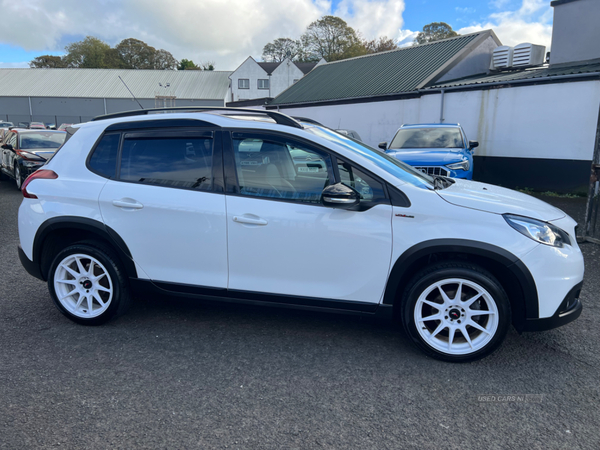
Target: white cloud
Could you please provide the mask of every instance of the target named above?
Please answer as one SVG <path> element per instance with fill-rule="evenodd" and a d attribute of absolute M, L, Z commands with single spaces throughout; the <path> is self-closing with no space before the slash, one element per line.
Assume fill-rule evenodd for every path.
<path fill-rule="evenodd" d="M 397 43 L 399 47 L 405 47 L 413 45 L 413 43 L 420 31 L 400 30 L 397 40 Z"/>
<path fill-rule="evenodd" d="M 396 39 L 400 37 L 401 29 L 404 23 L 403 18 L 403 13 L 405 8 L 405 4 L 404 0 L 342 0 L 338 5 L 334 13 L 345 20 L 353 28 L 360 31 L 363 37 L 367 39 L 373 39 L 384 36 Z"/>
<path fill-rule="evenodd" d="M 45 0 L 0 0 L 0 10 L 13 21 L 11 27 L 0 27 L 0 42 L 38 54 L 63 52 L 65 45 L 89 35 L 94 36 L 113 46 L 122 40 L 131 37 L 139 39 L 157 48 L 168 50 L 178 59 L 191 59 L 197 62 L 210 60 L 215 61 L 217 70 L 233 70 L 250 55 L 260 57 L 265 44 L 279 37 L 298 38 L 310 23 L 327 14 L 340 16 L 369 40 L 386 35 L 401 42 L 413 33 L 402 29 L 405 0 L 342 0 L 332 11 L 332 0 L 98 0 L 62 0 L 58 3 Z"/>
<path fill-rule="evenodd" d="M 476 9 L 471 7 L 455 7 L 455 10 L 458 12 L 465 14 L 470 14 L 476 12 Z"/>
<path fill-rule="evenodd" d="M 0 27 L 0 42 L 32 51 L 43 53 L 51 51 L 61 51 L 65 36 L 76 36 L 73 40 L 78 40 L 81 36 L 92 35 L 112 45 L 117 44 L 120 40 L 131 37 L 138 38 L 155 47 L 167 49 L 178 59 L 187 58 L 195 61 L 214 60 L 219 70 L 233 70 L 249 55 L 261 56 L 263 45 L 278 37 L 298 37 L 309 23 L 330 12 L 331 4 L 329 0 L 227 0 L 168 0 L 64 0 L 54 3 L 43 0 L 0 0 L 0 7 L 4 16 L 15 19 L 11 27 Z"/>
<path fill-rule="evenodd" d="M 546 0 L 523 0 L 519 9 L 512 11 L 507 11 L 495 13 L 489 16 L 488 21 L 483 23 L 478 23 L 456 30 L 461 34 L 465 34 L 486 29 L 493 29 L 503 44 L 513 46 L 520 43 L 529 42 L 535 44 L 545 45 L 548 51 L 551 44 L 552 28 L 552 9 Z"/>

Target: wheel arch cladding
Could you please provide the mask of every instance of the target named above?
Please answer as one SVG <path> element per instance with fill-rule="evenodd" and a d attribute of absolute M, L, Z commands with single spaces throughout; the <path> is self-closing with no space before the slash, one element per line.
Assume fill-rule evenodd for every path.
<path fill-rule="evenodd" d="M 441 260 L 458 260 L 468 261 L 479 265 L 491 272 L 503 286 L 510 300 L 513 324 L 519 332 L 523 330 L 526 319 L 539 317 L 538 295 L 534 280 L 530 272 L 521 260 L 505 249 L 489 244 L 476 241 L 457 239 L 436 239 L 419 243 L 408 249 L 397 259 L 390 273 L 384 296 L 383 304 L 396 305 L 401 300 L 401 296 L 408 282 L 420 269 L 433 262 Z M 395 315 L 400 314 L 400 308 L 394 307 Z"/>
<path fill-rule="evenodd" d="M 129 278 L 137 278 L 137 272 L 130 252 L 124 241 L 115 231 L 98 221 L 87 218 L 72 216 L 63 216 L 47 220 L 38 229 L 34 240 L 33 253 L 33 261 L 39 264 L 43 279 L 47 281 L 50 266 L 55 255 L 64 247 L 85 240 L 99 240 L 114 249 L 126 273 Z"/>

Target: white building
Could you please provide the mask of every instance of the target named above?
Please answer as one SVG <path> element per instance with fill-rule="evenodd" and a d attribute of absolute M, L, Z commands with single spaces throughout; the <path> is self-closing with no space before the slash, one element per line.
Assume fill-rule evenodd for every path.
<path fill-rule="evenodd" d="M 70 68 L 66 69 L 47 69 L 0 69 L 0 119 L 15 123 L 36 121 L 59 124 L 64 123 L 77 123 L 89 120 L 97 115 L 140 109 L 140 104 L 144 109 L 167 106 L 225 106 L 231 72 L 188 70 L 183 71 L 165 70 L 89 69 Z"/>
<path fill-rule="evenodd" d="M 256 62 L 252 57 L 248 57 L 229 77 L 231 81 L 230 86 L 230 93 L 228 101 L 233 102 L 248 100 L 267 98 L 274 98 L 291 86 L 318 65 L 326 63 L 324 59 L 316 63 L 300 63 L 294 62 L 287 58 L 283 61 L 274 63 L 264 62 Z"/>
<path fill-rule="evenodd" d="M 474 156 L 475 179 L 505 186 L 564 192 L 587 192 L 599 121 L 600 85 L 600 28 L 590 23 L 590 18 L 600 15 L 600 3 L 596 0 L 555 0 L 551 4 L 554 8 L 554 25 L 550 65 L 540 63 L 537 67 L 517 68 L 491 72 L 489 68 L 492 52 L 499 42 L 490 47 L 476 43 L 482 36 L 466 43 L 461 51 L 454 54 L 452 48 L 471 35 L 467 35 L 377 55 L 332 63 L 317 69 L 273 101 L 266 108 L 276 108 L 289 115 L 310 118 L 330 127 L 356 130 L 367 144 L 376 147 L 379 142 L 389 141 L 402 123 L 461 123 L 469 138 L 480 142 Z M 373 84 L 364 83 L 397 59 L 397 68 Z M 474 58 L 487 63 L 476 67 L 466 63 Z"/>

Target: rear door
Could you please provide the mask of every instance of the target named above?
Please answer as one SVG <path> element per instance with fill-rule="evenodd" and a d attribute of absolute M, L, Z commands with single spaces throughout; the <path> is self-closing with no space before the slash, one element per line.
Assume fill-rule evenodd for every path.
<path fill-rule="evenodd" d="M 106 160 L 101 153 L 114 153 L 117 145 L 120 164 L 102 191 L 99 200 L 104 222 L 125 241 L 140 271 L 139 277 L 159 282 L 225 289 L 227 285 L 226 214 L 222 182 L 221 132 L 217 129 L 199 128 L 195 129 L 171 129 L 135 130 L 105 134 L 106 149 L 102 151 L 103 141 L 98 144 L 101 150 L 95 162 L 96 150 L 89 161 L 90 170 L 102 171 Z"/>

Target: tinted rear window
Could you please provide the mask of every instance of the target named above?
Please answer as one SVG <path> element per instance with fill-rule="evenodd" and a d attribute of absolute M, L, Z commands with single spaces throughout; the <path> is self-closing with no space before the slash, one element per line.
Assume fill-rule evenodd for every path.
<path fill-rule="evenodd" d="M 189 136 L 181 137 L 124 138 L 121 160 L 120 179 L 134 182 L 179 188 L 201 190 L 210 190 L 212 185 L 212 164 L 213 142 L 212 137 Z"/>

